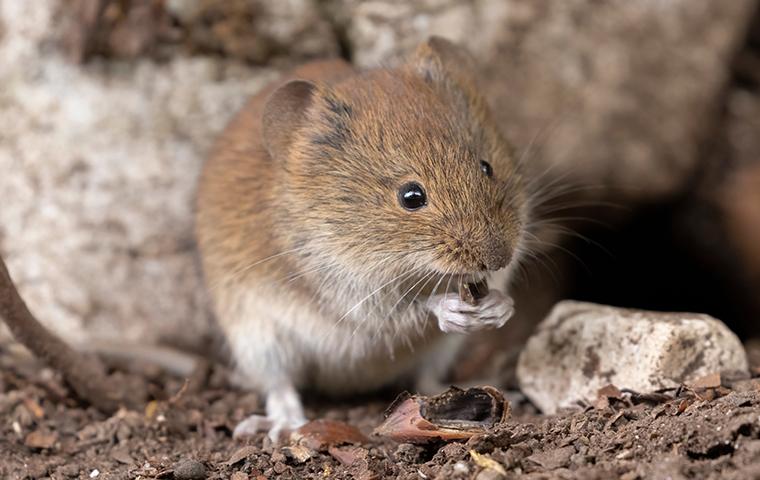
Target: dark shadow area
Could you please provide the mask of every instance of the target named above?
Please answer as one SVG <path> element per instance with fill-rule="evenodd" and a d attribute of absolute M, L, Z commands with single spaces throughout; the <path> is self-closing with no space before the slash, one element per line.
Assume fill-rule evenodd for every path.
<path fill-rule="evenodd" d="M 712 226 L 718 221 L 706 208 L 697 212 L 685 211 L 679 202 L 643 210 L 628 223 L 617 228 L 597 228 L 583 233 L 593 242 L 576 241 L 569 247 L 580 259 L 570 263 L 576 266 L 568 297 L 615 306 L 665 311 L 681 311 L 706 313 L 722 320 L 743 338 L 755 335 L 759 332 L 752 322 L 754 306 L 739 266 L 722 239 L 703 235 L 698 239 L 696 232 L 720 232 Z M 698 228 L 694 223 L 709 223 L 712 228 Z"/>

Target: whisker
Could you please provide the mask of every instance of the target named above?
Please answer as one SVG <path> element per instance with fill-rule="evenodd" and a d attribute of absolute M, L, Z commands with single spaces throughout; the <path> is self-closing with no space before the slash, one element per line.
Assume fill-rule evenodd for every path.
<path fill-rule="evenodd" d="M 364 297 L 340 317 L 331 327 L 326 334 L 327 335 L 331 334 L 339 324 L 353 312 L 368 300 L 387 286 L 403 277 L 414 274 L 415 270 L 404 272 L 392 278 Z M 421 270 L 424 267 L 417 267 L 417 271 Z M 326 340 L 326 337 L 320 340 Z"/>
<path fill-rule="evenodd" d="M 547 261 L 552 263 L 555 268 L 559 270 L 559 267 L 551 256 L 547 253 L 543 251 L 536 251 L 526 248 L 523 253 L 524 253 L 526 261 L 532 261 L 536 263 L 541 267 L 545 269 L 550 276 L 557 287 L 561 285 L 559 279 L 554 271 L 547 263 Z M 518 264 L 525 273 L 525 278 L 530 282 L 530 276 L 527 271 L 527 266 L 520 264 Z"/>
<path fill-rule="evenodd" d="M 238 279 L 241 276 L 258 266 L 283 256 L 297 253 L 306 250 L 308 247 L 301 247 L 283 251 L 258 260 L 239 268 L 232 272 L 232 274 L 221 279 L 208 286 L 209 290 L 213 291 L 217 289 L 221 284 L 234 281 Z"/>
<path fill-rule="evenodd" d="M 535 243 L 548 246 L 559 250 L 567 254 L 579 262 L 579 263 L 590 276 L 592 273 L 590 269 L 582 259 L 568 249 L 556 243 L 543 240 L 537 237 L 535 239 L 531 242 Z"/>
<path fill-rule="evenodd" d="M 547 231 L 552 232 L 556 232 L 562 235 L 579 239 L 580 240 L 599 249 L 612 259 L 616 258 L 607 248 L 598 242 L 568 227 L 563 225 L 547 223 L 543 228 Z"/>
<path fill-rule="evenodd" d="M 531 228 L 544 225 L 552 225 L 557 224 L 558 221 L 577 222 L 584 222 L 593 224 L 608 229 L 612 229 L 611 225 L 603 221 L 589 217 L 579 216 L 555 216 L 555 217 L 544 219 L 531 221 L 527 228 Z"/>
<path fill-rule="evenodd" d="M 414 304 L 414 303 L 431 279 L 435 277 L 435 271 L 425 277 L 427 279 L 420 289 L 417 292 L 409 303 L 404 311 L 401 316 L 402 320 L 405 317 L 409 310 Z M 419 328 L 419 322 L 415 327 Z"/>
<path fill-rule="evenodd" d="M 432 271 L 422 276 L 419 280 L 418 280 L 408 289 L 401 296 L 394 304 L 389 310 L 383 322 L 383 325 L 377 326 L 376 333 L 380 333 L 380 328 L 389 320 L 394 310 L 412 290 L 426 279 L 435 275 L 436 271 Z M 352 334 L 352 338 L 358 329 L 358 325 Z M 376 337 L 373 333 L 373 339 Z"/>
<path fill-rule="evenodd" d="M 283 279 L 287 283 L 291 283 L 298 279 L 310 274 L 326 270 L 333 268 L 333 264 L 323 264 L 311 269 L 308 269 L 304 271 L 292 273 Z"/>

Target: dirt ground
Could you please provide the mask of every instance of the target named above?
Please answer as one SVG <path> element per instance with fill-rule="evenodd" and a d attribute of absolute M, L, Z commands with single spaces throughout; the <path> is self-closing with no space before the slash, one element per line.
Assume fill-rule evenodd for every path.
<path fill-rule="evenodd" d="M 357 445 L 322 444 L 315 450 L 290 446 L 274 447 L 263 435 L 243 441 L 233 440 L 231 433 L 235 423 L 261 407 L 257 396 L 231 388 L 222 369 L 213 369 L 208 376 L 196 375 L 188 384 L 150 367 L 132 368 L 130 373 L 114 372 L 133 388 L 143 391 L 146 399 L 144 411 L 120 411 L 109 418 L 75 400 L 55 372 L 5 346 L 0 353 L 0 478 L 196 479 L 332 478 L 341 479 L 460 479 L 539 478 L 543 479 L 646 478 L 712 478 L 731 479 L 760 478 L 760 381 L 752 379 L 735 382 L 724 380 L 722 387 L 699 390 L 684 388 L 652 396 L 630 394 L 578 411 L 547 417 L 539 415 L 518 393 L 511 394 L 513 415 L 507 423 L 466 442 L 418 446 L 372 437 L 371 432 L 381 421 L 392 396 L 362 399 L 350 404 L 324 401 L 309 406 L 310 417 L 348 422 L 368 436 Z"/>

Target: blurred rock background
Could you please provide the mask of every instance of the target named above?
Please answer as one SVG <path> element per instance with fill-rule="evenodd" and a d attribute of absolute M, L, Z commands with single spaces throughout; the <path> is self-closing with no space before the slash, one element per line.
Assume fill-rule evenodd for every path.
<path fill-rule="evenodd" d="M 464 43 L 477 59 L 481 85 L 502 128 L 530 169 L 536 187 L 544 188 L 542 261 L 525 264 L 527 276 L 515 285 L 519 316 L 497 341 L 479 342 L 471 363 L 495 355 L 506 362 L 505 342 L 516 346 L 559 298 L 570 297 L 623 306 L 707 312 L 720 318 L 745 337 L 758 333 L 760 309 L 760 29 L 757 0 L 596 1 L 592 0 L 35 0 L 0 0 L 0 248 L 23 294 L 40 319 L 71 340 L 102 336 L 195 345 L 211 326 L 195 257 L 192 230 L 193 191 L 199 168 L 216 135 L 245 99 L 290 66 L 316 57 L 341 56 L 363 67 L 396 61 L 433 33 Z"/>

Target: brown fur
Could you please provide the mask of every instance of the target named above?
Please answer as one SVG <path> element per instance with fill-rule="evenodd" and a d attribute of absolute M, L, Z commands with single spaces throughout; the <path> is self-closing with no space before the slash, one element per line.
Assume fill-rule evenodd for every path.
<path fill-rule="evenodd" d="M 397 68 L 358 72 L 340 60 L 308 64 L 253 98 L 223 133 L 203 171 L 198 194 L 197 233 L 205 273 L 222 327 L 232 336 L 242 322 L 260 322 L 251 332 L 276 331 L 266 357 L 288 365 L 287 375 L 303 377 L 302 365 L 309 365 L 313 358 L 293 360 L 291 352 L 325 355 L 306 338 L 291 341 L 289 335 L 342 327 L 334 325 L 369 293 L 385 287 L 393 294 L 372 299 L 374 308 L 364 309 L 334 348 L 343 348 L 359 335 L 379 334 L 378 342 L 408 356 L 433 333 L 424 323 L 427 314 L 418 314 L 413 327 L 384 314 L 403 299 L 400 292 L 429 274 L 433 278 L 413 291 L 431 290 L 444 273 L 477 275 L 506 266 L 519 245 L 525 219 L 524 186 L 507 143 L 502 139 L 470 74 L 472 63 L 463 51 L 442 39 L 430 39 L 409 62 Z M 414 179 L 427 191 L 429 205 L 413 213 L 400 207 L 396 194 L 401 185 Z M 282 304 L 293 310 L 247 311 L 246 296 L 256 297 L 255 305 Z M 358 346 L 350 358 L 382 358 L 382 351 Z M 288 312 L 310 318 L 301 321 L 302 333 L 287 325 Z M 480 170 L 480 160 L 490 161 L 494 174 L 490 179 Z M 420 271 L 387 287 L 387 282 L 416 268 Z M 287 83 L 298 78 L 314 83 Z M 237 301 L 237 310 L 228 306 Z"/>

